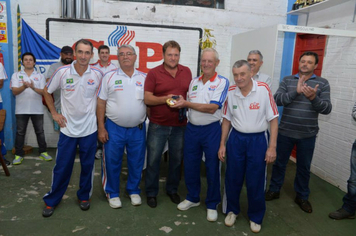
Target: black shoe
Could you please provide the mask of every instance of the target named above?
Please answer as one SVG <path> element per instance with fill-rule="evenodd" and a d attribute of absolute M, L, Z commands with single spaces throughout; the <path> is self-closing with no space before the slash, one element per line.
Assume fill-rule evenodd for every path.
<path fill-rule="evenodd" d="M 43 217 L 50 217 L 54 212 L 54 207 L 46 206 L 45 206 L 42 212 Z"/>
<path fill-rule="evenodd" d="M 147 202 L 148 206 L 152 207 L 150 208 L 155 208 L 157 206 L 157 202 L 156 197 L 147 197 Z"/>
<path fill-rule="evenodd" d="M 180 197 L 177 193 L 169 194 L 167 193 L 167 194 L 170 198 L 173 203 L 178 204 L 182 201 L 180 201 Z"/>
<path fill-rule="evenodd" d="M 343 208 L 340 208 L 340 209 L 334 212 L 331 212 L 329 215 L 330 218 L 333 219 L 337 220 L 346 219 L 355 219 L 355 213 L 350 213 Z"/>
<path fill-rule="evenodd" d="M 307 200 L 301 199 L 296 197 L 295 199 L 295 203 L 299 205 L 302 210 L 308 213 L 312 213 L 312 208 L 311 203 Z"/>
<path fill-rule="evenodd" d="M 280 195 L 280 192 L 267 191 L 265 194 L 265 199 L 266 201 L 270 201 L 275 199 L 279 199 Z"/>
<path fill-rule="evenodd" d="M 79 205 L 82 211 L 83 210 L 84 211 L 89 210 L 90 206 L 90 202 L 88 201 L 79 201 Z"/>
<path fill-rule="evenodd" d="M 3 158 L 6 165 L 9 166 L 11 165 L 11 162 L 4 158 Z"/>

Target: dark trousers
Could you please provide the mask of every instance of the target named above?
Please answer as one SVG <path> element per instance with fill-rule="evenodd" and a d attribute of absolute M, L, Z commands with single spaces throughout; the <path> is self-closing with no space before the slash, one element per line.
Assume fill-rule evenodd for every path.
<path fill-rule="evenodd" d="M 164 126 L 160 125 L 150 122 L 148 127 L 147 144 L 147 163 L 145 184 L 146 190 L 146 195 L 149 197 L 156 197 L 158 193 L 159 189 L 159 180 L 160 164 L 165 144 L 168 140 L 169 158 L 169 167 L 167 180 L 166 185 L 166 193 L 171 194 L 177 193 L 180 180 L 181 164 L 183 157 L 184 134 L 186 126 Z"/>
<path fill-rule="evenodd" d="M 314 151 L 315 145 L 316 136 L 308 138 L 300 139 L 291 138 L 280 134 L 278 134 L 277 143 L 277 156 L 276 161 L 273 166 L 271 181 L 269 190 L 275 192 L 279 192 L 283 184 L 285 176 L 286 166 L 289 160 L 294 145 L 296 145 L 297 150 L 296 163 L 297 167 L 295 179 L 294 184 L 294 188 L 296 192 L 297 197 L 303 199 L 307 200 L 309 196 L 310 192 L 309 186 L 310 172 L 310 168 Z"/>
<path fill-rule="evenodd" d="M 39 148 L 39 153 L 46 152 L 47 145 L 46 144 L 43 126 L 44 121 L 43 120 L 43 114 L 38 114 L 34 115 L 30 114 L 18 114 L 20 115 L 16 115 L 16 123 L 17 127 L 15 143 L 15 148 L 16 150 L 15 155 L 22 156 L 24 156 L 24 150 L 23 150 L 26 132 L 29 119 L 31 118 L 31 119 L 36 135 Z"/>
<path fill-rule="evenodd" d="M 343 207 L 345 210 L 351 213 L 355 213 L 356 209 L 356 139 L 353 145 L 351 154 L 350 165 L 350 169 L 351 173 L 348 182 L 348 190 L 346 195 L 344 196 L 343 201 L 344 202 Z"/>

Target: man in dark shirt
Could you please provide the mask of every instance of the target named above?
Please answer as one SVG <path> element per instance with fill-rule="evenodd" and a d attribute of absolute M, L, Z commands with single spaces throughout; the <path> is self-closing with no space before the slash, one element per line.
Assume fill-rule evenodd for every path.
<path fill-rule="evenodd" d="M 179 64 L 180 53 L 181 49 L 179 44 L 174 41 L 168 41 L 163 46 L 163 54 L 164 60 L 163 64 L 150 70 L 146 77 L 144 97 L 145 104 L 150 108 L 149 124 L 147 138 L 147 165 L 145 181 L 147 200 L 148 205 L 153 208 L 157 206 L 157 202 L 156 197 L 159 190 L 159 168 L 163 150 L 166 142 L 168 141 L 169 157 L 169 170 L 166 185 L 166 191 L 173 203 L 180 204 L 180 198 L 177 192 L 180 179 L 180 172 L 183 155 L 183 147 L 184 133 L 187 122 L 186 118 L 182 111 L 170 107 L 166 104 L 166 100 L 173 97 L 181 95 L 186 99 L 187 92 L 192 78 L 191 72 L 189 68 Z"/>
<path fill-rule="evenodd" d="M 327 80 L 314 74 L 314 70 L 318 67 L 318 55 L 313 52 L 304 52 L 299 59 L 299 74 L 288 76 L 283 79 L 277 91 L 274 96 L 277 105 L 284 107 L 282 117 L 280 122 L 277 143 L 277 158 L 273 168 L 269 191 L 266 192 L 265 199 L 267 201 L 279 198 L 279 193 L 284 181 L 286 167 L 292 150 L 295 144 L 297 149 L 297 167 L 294 188 L 296 192 L 296 196 L 295 201 L 304 212 L 312 213 L 312 207 L 308 199 L 310 192 L 309 188 L 310 170 L 311 163 L 315 146 L 316 136 L 319 130 L 318 123 L 318 117 L 319 113 L 325 115 L 330 113 L 332 109 L 330 98 L 330 87 Z"/>

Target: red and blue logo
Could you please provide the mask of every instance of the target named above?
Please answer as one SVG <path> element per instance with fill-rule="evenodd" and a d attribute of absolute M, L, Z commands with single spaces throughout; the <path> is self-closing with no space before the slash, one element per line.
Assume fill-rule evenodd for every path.
<path fill-rule="evenodd" d="M 89 79 L 87 83 L 89 84 L 87 85 L 94 85 L 95 83 L 96 82 L 92 79 Z"/>
<path fill-rule="evenodd" d="M 211 91 L 216 91 L 214 90 L 218 87 L 216 85 L 212 85 L 208 88 L 210 92 Z"/>
<path fill-rule="evenodd" d="M 143 87 L 142 82 L 136 81 L 136 86 L 142 87 L 142 85 Z"/>

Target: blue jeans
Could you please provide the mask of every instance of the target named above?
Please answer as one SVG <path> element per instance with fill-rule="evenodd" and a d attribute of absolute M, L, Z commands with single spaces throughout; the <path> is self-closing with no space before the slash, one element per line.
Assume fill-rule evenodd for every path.
<path fill-rule="evenodd" d="M 285 176 L 286 166 L 290 157 L 294 144 L 297 148 L 296 153 L 296 163 L 297 167 L 295 179 L 294 184 L 294 188 L 296 192 L 296 197 L 306 200 L 308 199 L 310 192 L 309 186 L 310 172 L 310 168 L 315 146 L 316 135 L 310 138 L 298 139 L 292 138 L 279 134 L 278 133 L 277 144 L 277 156 L 276 161 L 273 166 L 272 175 L 269 190 L 275 192 L 279 192 L 283 184 Z"/>
<path fill-rule="evenodd" d="M 345 210 L 351 213 L 355 213 L 356 209 L 356 139 L 355 142 L 353 144 L 350 161 L 351 167 L 351 172 L 350 177 L 348 181 L 348 191 L 346 195 L 344 196 L 343 201 L 344 202 L 343 207 Z"/>
<path fill-rule="evenodd" d="M 177 193 L 180 180 L 181 164 L 183 157 L 183 146 L 184 138 L 185 126 L 164 126 L 160 125 L 150 122 L 148 127 L 147 144 L 147 164 L 145 182 L 146 193 L 147 197 L 155 197 L 158 195 L 159 187 L 159 180 L 160 164 L 165 144 L 168 140 L 169 156 L 169 170 L 166 185 L 166 192 L 169 194 Z"/>
<path fill-rule="evenodd" d="M 17 127 L 15 143 L 15 148 L 16 150 L 15 155 L 21 156 L 23 157 L 24 156 L 24 152 L 23 148 L 24 146 L 25 136 L 29 119 L 31 118 L 31 119 L 36 135 L 39 148 L 39 153 L 46 152 L 47 145 L 46 144 L 44 131 L 43 126 L 44 121 L 43 118 L 43 114 L 19 114 L 17 115 L 16 116 L 16 123 Z"/>

